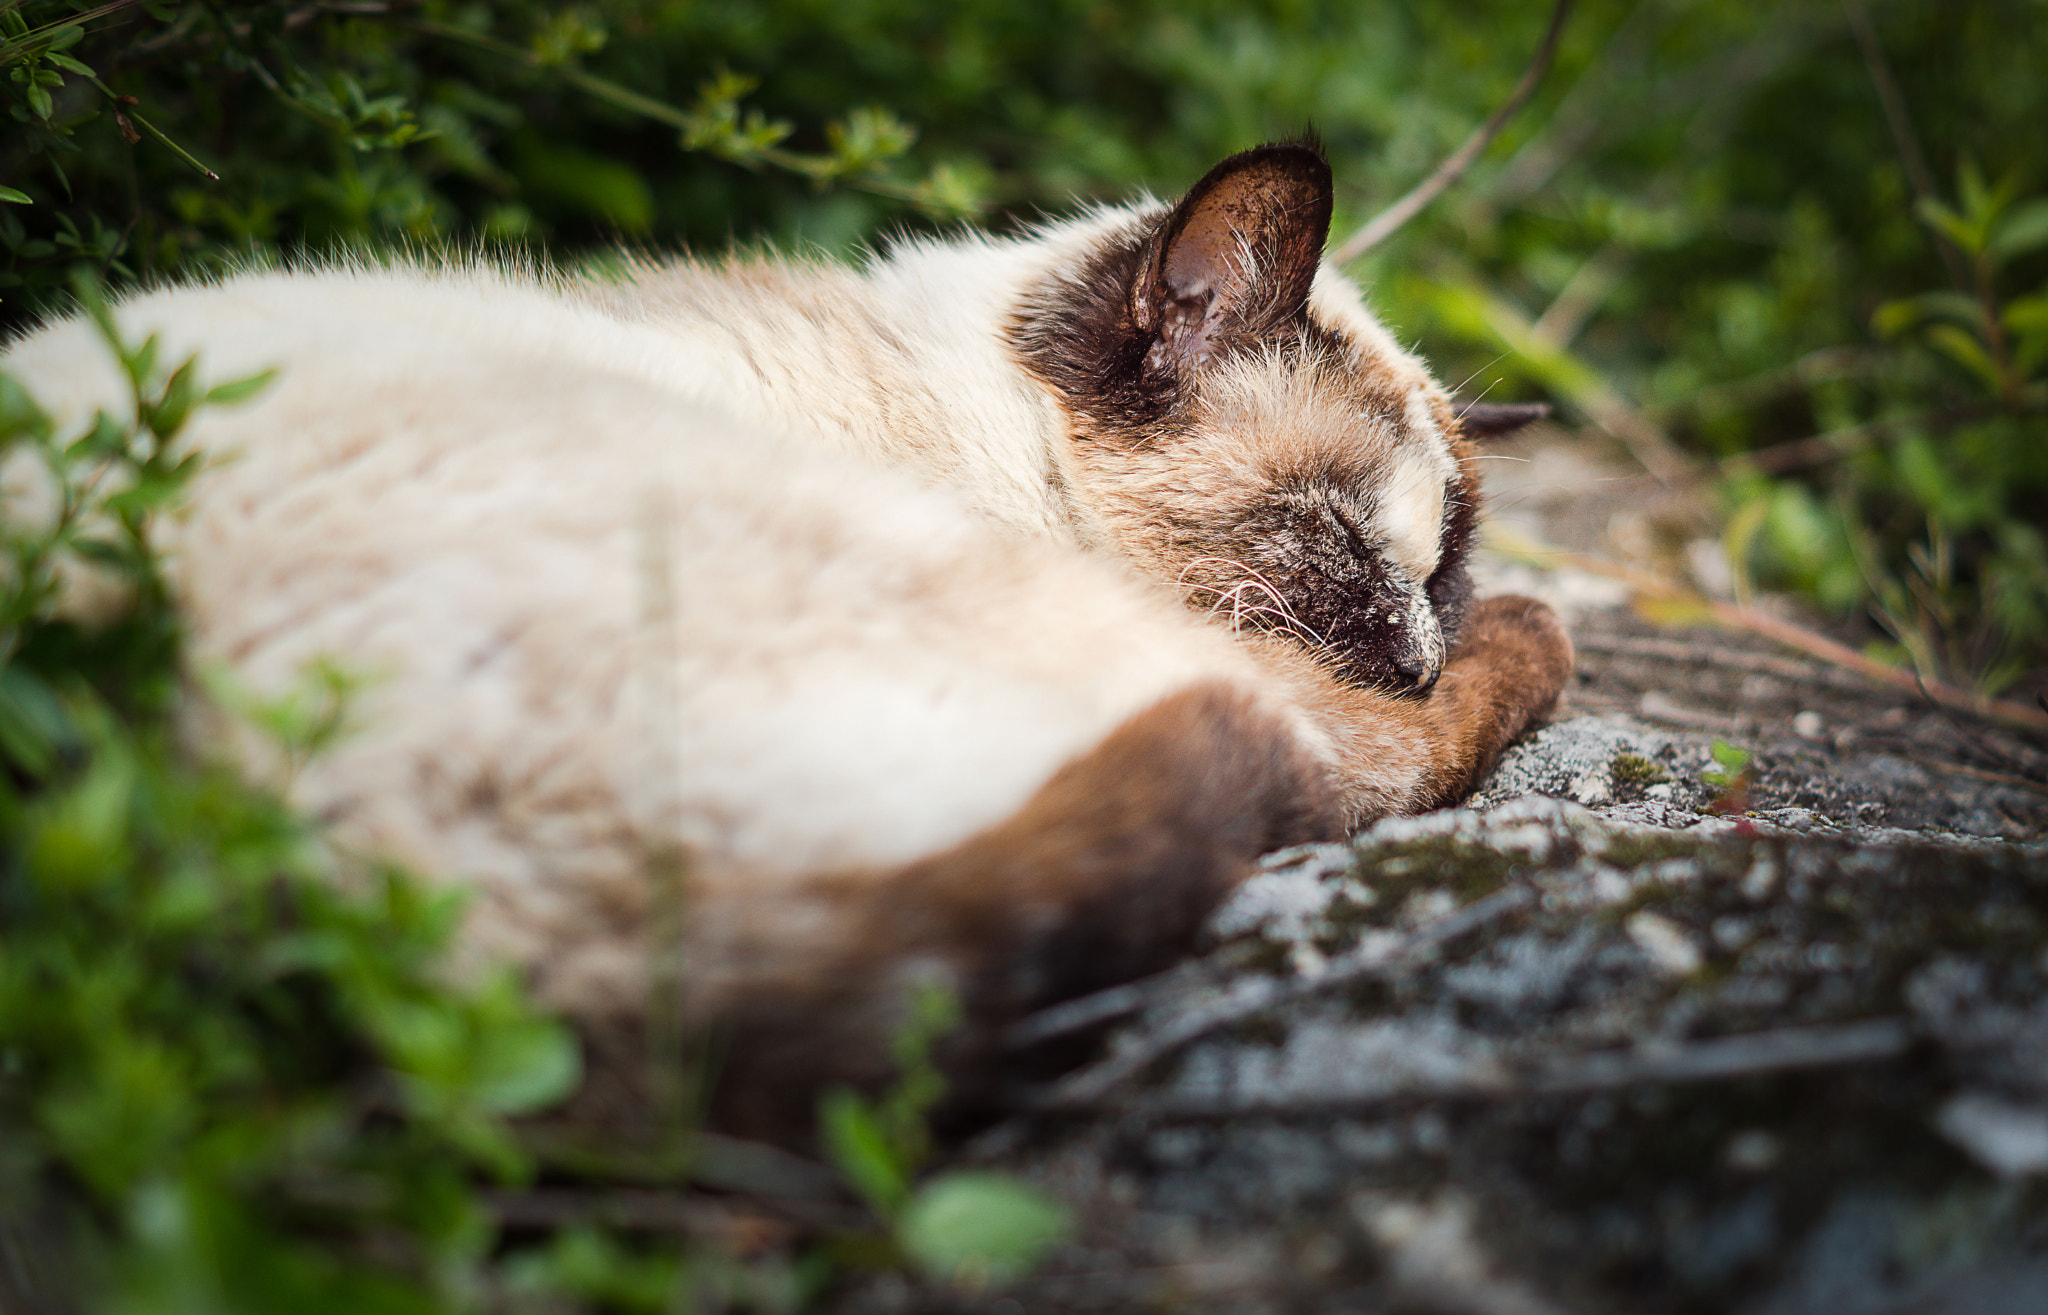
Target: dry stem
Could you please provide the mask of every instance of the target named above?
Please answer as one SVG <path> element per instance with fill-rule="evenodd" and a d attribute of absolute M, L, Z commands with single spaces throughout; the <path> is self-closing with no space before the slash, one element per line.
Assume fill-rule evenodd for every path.
<path fill-rule="evenodd" d="M 1350 262 L 1391 235 L 1459 178 L 1498 135 L 1535 90 L 1552 63 L 1562 30 L 1575 0 L 1558 0 L 1539 48 L 1510 95 L 1484 124 L 1474 131 L 1429 177 L 1367 222 L 1331 254 L 1330 259 L 1340 265 Z"/>
<path fill-rule="evenodd" d="M 1505 535 L 1496 526 L 1491 528 L 1493 546 L 1530 562 L 1553 566 L 1562 564 L 1627 583 L 1641 593 L 1681 602 L 1708 615 L 1719 624 L 1756 634 L 1938 706 L 2030 732 L 2048 734 L 2048 709 L 1987 697 L 1880 662 L 1823 635 L 1750 606 L 1714 599 L 1663 577 L 1587 554 L 1562 551 L 1536 542 Z"/>

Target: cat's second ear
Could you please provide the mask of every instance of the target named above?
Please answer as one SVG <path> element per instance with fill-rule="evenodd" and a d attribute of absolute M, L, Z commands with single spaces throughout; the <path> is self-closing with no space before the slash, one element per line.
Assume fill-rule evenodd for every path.
<path fill-rule="evenodd" d="M 1263 145 L 1225 160 L 1200 180 L 1179 203 L 1151 239 L 1128 294 L 1132 324 L 1155 338 L 1147 360 L 1156 368 L 1197 368 L 1227 344 L 1257 342 L 1302 316 L 1328 234 L 1332 210 L 1331 170 L 1319 152 L 1305 144 Z"/>

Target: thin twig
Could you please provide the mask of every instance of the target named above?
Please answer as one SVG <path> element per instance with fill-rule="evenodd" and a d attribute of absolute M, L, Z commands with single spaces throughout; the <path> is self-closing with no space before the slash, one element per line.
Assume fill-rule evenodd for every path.
<path fill-rule="evenodd" d="M 1322 972 L 1310 978 L 1254 978 L 1243 980 L 1213 999 L 1188 1009 L 1096 1065 L 1069 1076 L 1045 1092 L 1024 1098 L 1023 1104 L 1035 1112 L 1087 1108 L 1102 1102 L 1112 1090 L 1154 1063 L 1203 1036 L 1278 1008 L 1362 979 L 1401 973 L 1432 960 L 1445 944 L 1536 903 L 1536 895 L 1526 887 L 1512 886 L 1480 899 L 1420 929 L 1395 947 L 1369 943 L 1330 961 Z"/>
<path fill-rule="evenodd" d="M 1903 168 L 1917 200 L 1924 204 L 1934 204 L 1938 199 L 1932 175 L 1914 129 L 1907 103 L 1887 60 L 1862 0 L 1842 0 L 1845 16 L 1859 46 Z M 1936 228 L 1931 232 L 1952 281 L 1967 294 L 1974 291 L 1965 256 Z"/>
<path fill-rule="evenodd" d="M 1807 1069 L 1837 1067 L 1896 1059 L 1914 1045 L 1913 1028 L 1904 1019 L 1880 1018 L 1842 1024 L 1787 1028 L 1702 1040 L 1551 1058 L 1452 1077 L 1408 1082 L 1397 1089 L 1354 1095 L 1337 1092 L 1257 1093 L 1235 1099 L 1158 1095 L 1123 1105 L 1123 1111 L 1144 1116 L 1199 1120 L 1259 1114 L 1303 1117 L 1355 1113 L 1443 1100 L 1502 1100 L 1585 1095 L 1635 1087 L 1720 1081 Z"/>
<path fill-rule="evenodd" d="M 96 76 L 89 79 L 98 89 L 104 93 L 129 120 L 138 125 L 209 181 L 219 182 L 220 176 L 159 129 L 134 107 L 133 98 L 120 96 Z M 129 102 L 123 110 L 123 101 Z"/>
<path fill-rule="evenodd" d="M 1420 184 L 1364 224 L 1329 257 L 1338 266 L 1352 261 L 1391 235 L 1457 180 L 1493 141 L 1533 93 L 1549 69 L 1574 0 L 1558 0 L 1538 51 L 1505 102 Z"/>
<path fill-rule="evenodd" d="M 1697 664 L 1704 662 L 1717 668 L 1747 671 L 1793 681 L 1856 692 L 1868 692 L 1868 682 L 1826 664 L 1816 664 L 1768 654 L 1671 639 L 1575 632 L 1572 637 L 1574 647 L 1581 652 L 1597 652 Z"/>

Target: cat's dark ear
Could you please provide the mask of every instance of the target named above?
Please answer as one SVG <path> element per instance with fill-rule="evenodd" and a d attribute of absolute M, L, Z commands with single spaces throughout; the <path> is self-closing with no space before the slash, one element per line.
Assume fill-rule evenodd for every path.
<path fill-rule="evenodd" d="M 1155 340 L 1147 359 L 1155 366 L 1198 368 L 1226 343 L 1256 342 L 1302 316 L 1327 237 L 1332 211 L 1331 172 L 1320 152 L 1305 143 L 1262 146 L 1224 160 L 1199 181 L 1178 204 L 1150 240 L 1128 293 L 1131 323 Z"/>
<path fill-rule="evenodd" d="M 1546 403 L 1493 404 L 1474 401 L 1457 405 L 1456 412 L 1466 435 L 1472 437 L 1493 437 L 1515 432 L 1549 416 L 1552 408 Z"/>

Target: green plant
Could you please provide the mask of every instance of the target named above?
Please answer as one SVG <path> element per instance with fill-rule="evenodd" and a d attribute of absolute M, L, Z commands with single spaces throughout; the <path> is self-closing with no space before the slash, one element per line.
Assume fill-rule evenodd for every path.
<path fill-rule="evenodd" d="M 495 1226 L 477 1181 L 520 1182 L 533 1167 L 507 1119 L 557 1100 L 578 1081 L 577 1048 L 562 1024 L 535 1015 L 503 974 L 453 982 L 441 962 L 460 904 L 390 869 L 365 872 L 345 889 L 307 828 L 278 801 L 177 750 L 170 733 L 179 626 L 146 532 L 195 470 L 176 439 L 197 408 L 230 405 L 265 386 L 265 375 L 206 386 L 197 361 L 162 362 L 156 340 L 124 343 L 93 282 L 78 293 L 128 378 L 132 419 L 99 412 L 79 434 L 60 433 L 20 380 L 0 374 L 0 460 L 40 467 L 49 496 L 39 515 L 10 507 L 0 605 L 0 1118 L 1 1227 L 11 1252 L 35 1257 L 30 1289 L 7 1302 L 55 1301 L 75 1286 L 109 1311 L 442 1309 L 465 1305 L 488 1279 Z M 65 612 L 67 592 L 85 567 L 117 577 L 126 606 L 118 618 L 86 624 Z M 319 735 L 317 708 L 286 730 L 304 740 Z"/>
<path fill-rule="evenodd" d="M 1746 810 L 1753 781 L 1750 752 L 1718 739 L 1710 746 L 1710 756 L 1715 766 L 1700 773 L 1700 781 L 1716 790 L 1716 795 L 1710 806 L 1712 811 L 1723 813 L 1739 813 Z"/>
<path fill-rule="evenodd" d="M 945 1082 L 931 1058 L 934 1044 L 959 1024 L 958 1002 L 944 989 L 928 986 L 916 995 L 911 1016 L 893 1045 L 899 1078 L 887 1092 L 872 1101 L 847 1088 L 831 1089 L 820 1102 L 821 1137 L 834 1163 L 884 1223 L 895 1252 L 929 1278 L 972 1286 L 1002 1282 L 1026 1274 L 1069 1230 L 1063 1209 L 1010 1175 L 989 1171 L 947 1170 L 920 1182 L 916 1176 L 930 1156 L 929 1114 L 945 1092 Z"/>
<path fill-rule="evenodd" d="M 15 316 L 48 300 L 80 259 L 113 281 L 276 257 L 282 248 L 430 247 L 563 236 L 674 238 L 680 230 L 725 239 L 733 230 L 729 185 L 692 188 L 686 180 L 718 171 L 780 175 L 797 182 L 796 208 L 809 211 L 826 189 L 850 189 L 876 199 L 863 223 L 907 211 L 948 219 L 980 209 L 978 174 L 952 161 L 913 174 L 903 167 L 917 133 L 898 115 L 872 103 L 832 109 L 808 132 L 748 101 L 760 80 L 706 59 L 653 95 L 609 74 L 606 65 L 651 83 L 648 57 L 694 41 L 701 24 L 674 6 L 630 2 L 562 8 L 535 2 L 334 5 L 286 0 L 120 0 L 9 0 L 0 7 L 0 102 L 15 124 L 0 148 L 0 310 Z"/>
<path fill-rule="evenodd" d="M 1408 228 L 1362 270 L 1392 306 L 1422 311 L 1424 339 L 1452 379 L 1476 372 L 1486 387 L 1542 389 L 1591 426 L 1607 429 L 1673 487 L 1706 482 L 1727 516 L 1727 551 L 1738 571 L 1847 620 L 1869 617 L 1879 652 L 1937 678 L 1993 690 L 2048 664 L 2048 462 L 2038 436 L 2048 419 L 2040 295 L 2048 265 L 2028 88 L 2036 52 L 2013 36 L 2040 21 L 2034 0 L 1971 0 L 1944 15 L 1894 0 L 1778 10 L 1763 20 L 1738 6 L 1650 0 L 1623 14 L 1584 8 L 1560 58 L 1561 94 L 1543 97 L 1461 190 Z"/>

